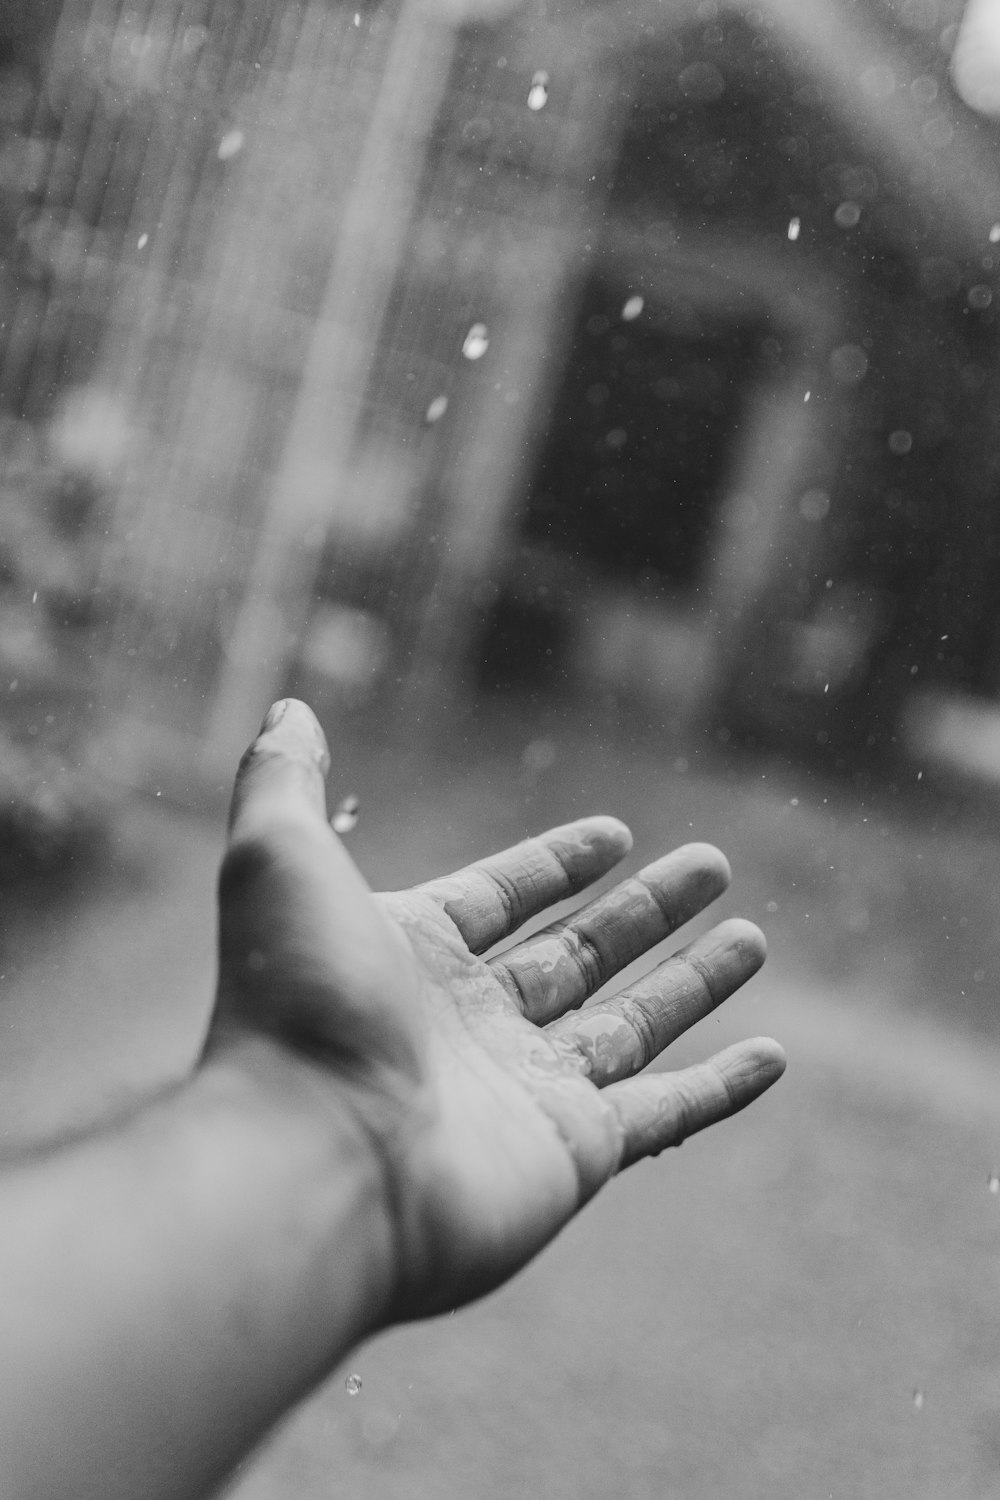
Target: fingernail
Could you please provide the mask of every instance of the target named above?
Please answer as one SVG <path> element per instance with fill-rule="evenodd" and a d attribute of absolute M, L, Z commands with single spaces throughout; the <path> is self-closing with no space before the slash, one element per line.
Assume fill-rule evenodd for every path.
<path fill-rule="evenodd" d="M 283 699 L 272 704 L 265 716 L 261 725 L 260 733 L 265 733 L 276 727 L 286 713 L 288 705 L 288 699 Z"/>

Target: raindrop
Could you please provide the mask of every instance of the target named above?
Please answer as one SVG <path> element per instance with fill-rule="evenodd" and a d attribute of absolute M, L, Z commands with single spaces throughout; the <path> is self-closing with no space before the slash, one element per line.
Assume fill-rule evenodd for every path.
<path fill-rule="evenodd" d="M 489 338 L 487 326 L 482 323 L 475 323 L 469 330 L 463 343 L 462 352 L 467 359 L 475 361 L 483 357 L 489 347 Z"/>
<path fill-rule="evenodd" d="M 429 423 L 436 423 L 445 413 L 448 406 L 448 398 L 444 395 L 438 395 L 430 402 L 425 415 L 425 420 Z"/>
<path fill-rule="evenodd" d="M 527 100 L 528 106 L 532 111 L 539 111 L 544 108 L 548 100 L 548 92 L 549 74 L 543 70 L 538 70 L 533 76 Z"/>
<path fill-rule="evenodd" d="M 624 321 L 631 321 L 637 318 L 643 310 L 644 306 L 644 298 L 639 295 L 633 295 L 628 298 L 623 307 L 621 316 Z"/>
<path fill-rule="evenodd" d="M 683 69 L 678 76 L 678 82 L 682 91 L 687 98 L 697 103 L 713 103 L 721 97 L 726 87 L 726 81 L 719 68 L 710 62 L 695 62 Z"/>
<path fill-rule="evenodd" d="M 967 295 L 969 305 L 976 310 L 984 310 L 989 307 L 993 299 L 992 291 L 987 285 L 977 284 L 970 289 Z"/>
<path fill-rule="evenodd" d="M 834 377 L 840 384 L 851 385 L 859 383 L 867 372 L 869 362 L 866 352 L 858 345 L 847 344 L 834 349 L 830 357 L 830 366 Z"/>
<path fill-rule="evenodd" d="M 342 834 L 351 832 L 357 824 L 360 804 L 357 796 L 349 795 L 342 799 L 338 805 L 331 820 L 331 826 L 336 833 Z"/>
<path fill-rule="evenodd" d="M 538 775 L 549 769 L 556 760 L 557 751 L 554 742 L 547 738 L 539 738 L 528 743 L 523 752 L 521 758 L 522 766 L 529 775 Z"/>
<path fill-rule="evenodd" d="M 148 244 L 149 238 L 148 233 L 144 233 L 139 236 L 137 243 L 137 248 L 140 250 L 144 248 Z"/>
<path fill-rule="evenodd" d="M 231 159 L 241 151 L 245 142 L 245 137 L 243 131 L 239 129 L 233 129 L 226 133 L 220 141 L 217 152 L 218 159 L 223 161 Z"/>
<path fill-rule="evenodd" d="M 911 93 L 918 103 L 927 105 L 934 102 L 939 92 L 939 86 L 936 80 L 929 75 L 921 75 L 914 79 L 910 85 Z"/>
<path fill-rule="evenodd" d="M 892 432 L 889 437 L 888 444 L 890 451 L 897 455 L 904 455 L 910 452 L 913 446 L 913 439 L 911 433 L 901 429 Z"/>
<path fill-rule="evenodd" d="M 996 223 L 990 228 L 988 237 L 991 244 L 1000 242 L 1000 223 Z"/>
<path fill-rule="evenodd" d="M 36 603 L 38 598 L 38 590 L 34 590 L 32 597 L 32 604 Z"/>
<path fill-rule="evenodd" d="M 805 403 L 809 402 L 811 398 L 811 391 L 806 391 L 803 399 Z"/>
<path fill-rule="evenodd" d="M 789 241 L 795 241 L 799 238 L 801 227 L 801 219 L 797 216 L 790 219 L 787 230 L 787 237 Z"/>
<path fill-rule="evenodd" d="M 923 1408 L 925 1399 L 923 1390 L 918 1387 L 913 1390 L 912 1399 L 914 1408 L 919 1411 Z"/>
<path fill-rule="evenodd" d="M 793 807 L 798 807 L 799 803 L 799 799 L 796 797 L 790 798 L 790 805 Z"/>
<path fill-rule="evenodd" d="M 352 1373 L 346 1377 L 344 1384 L 347 1392 L 350 1396 L 355 1396 L 360 1393 L 362 1386 L 362 1379 L 358 1374 Z"/>
<path fill-rule="evenodd" d="M 1000 1195 L 1000 1174 L 994 1172 L 990 1174 L 988 1181 L 988 1189 L 991 1194 L 995 1196 Z"/>
<path fill-rule="evenodd" d="M 846 200 L 837 207 L 834 214 L 834 221 L 838 228 L 845 229 L 856 227 L 861 216 L 861 207 L 856 201 Z"/>
<path fill-rule="evenodd" d="M 353 23 L 355 27 L 360 27 L 361 21 L 361 17 L 359 12 L 354 12 Z"/>
<path fill-rule="evenodd" d="M 817 523 L 823 520 L 829 512 L 830 506 L 830 496 L 825 490 L 814 488 L 806 491 L 800 498 L 798 507 L 800 515 L 807 521 Z"/>
<path fill-rule="evenodd" d="M 769 900 L 766 904 L 766 911 L 773 914 L 778 911 L 779 905 L 777 901 L 773 900 Z"/>

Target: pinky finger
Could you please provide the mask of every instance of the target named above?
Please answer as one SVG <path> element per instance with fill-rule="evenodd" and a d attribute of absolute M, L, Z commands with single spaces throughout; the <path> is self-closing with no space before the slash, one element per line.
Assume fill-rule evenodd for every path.
<path fill-rule="evenodd" d="M 614 1113 L 625 1137 L 618 1171 L 670 1147 L 679 1145 L 689 1136 L 740 1111 L 776 1082 L 785 1070 L 785 1053 L 778 1043 L 768 1038 L 756 1038 L 728 1047 L 705 1062 L 677 1072 L 651 1074 L 610 1085 L 602 1091 L 601 1099 Z"/>

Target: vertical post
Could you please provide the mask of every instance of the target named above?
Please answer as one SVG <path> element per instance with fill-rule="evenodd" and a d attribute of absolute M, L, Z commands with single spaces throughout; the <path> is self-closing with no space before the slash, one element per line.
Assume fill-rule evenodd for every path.
<path fill-rule="evenodd" d="M 345 204 L 339 240 L 329 269 L 324 300 L 314 328 L 298 398 L 260 526 L 255 552 L 212 708 L 203 752 L 206 771 L 231 762 L 271 697 L 281 689 L 293 644 L 305 623 L 326 525 L 348 465 L 366 382 L 384 311 L 403 254 L 429 138 L 447 82 L 454 48 L 454 28 L 420 0 L 402 0 L 350 196 Z"/>

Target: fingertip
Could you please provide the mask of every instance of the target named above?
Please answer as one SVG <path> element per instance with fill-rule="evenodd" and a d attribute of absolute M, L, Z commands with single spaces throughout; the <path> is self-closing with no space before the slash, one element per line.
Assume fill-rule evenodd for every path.
<path fill-rule="evenodd" d="M 734 1045 L 718 1054 L 713 1060 L 718 1068 L 724 1072 L 737 1098 L 743 1103 L 749 1103 L 781 1077 L 787 1067 L 787 1057 L 783 1047 L 771 1037 L 755 1037 Z"/>
<path fill-rule="evenodd" d="M 757 972 L 765 962 L 767 954 L 767 939 L 762 930 L 754 923 L 745 918 L 735 917 L 720 923 L 718 931 L 729 945 L 737 950 L 748 975 Z"/>
<path fill-rule="evenodd" d="M 258 734 L 241 759 L 236 776 L 229 818 L 230 833 L 234 833 L 238 823 L 245 828 L 248 818 L 267 809 L 269 817 L 279 804 L 284 813 L 305 806 L 312 816 L 319 812 L 325 818 L 325 779 L 330 767 L 330 758 L 325 735 L 313 711 L 299 699 L 287 698 L 273 703 L 265 716 Z"/>
<path fill-rule="evenodd" d="M 320 761 L 324 774 L 329 770 L 329 750 L 325 734 L 313 710 L 303 701 L 290 697 L 279 700 L 272 704 L 264 718 L 255 745 L 266 739 L 275 747 L 289 753 L 309 756 Z"/>
<path fill-rule="evenodd" d="M 732 879 L 732 872 L 728 858 L 717 846 L 704 842 L 693 842 L 683 846 L 679 852 L 686 854 L 693 864 L 696 864 L 704 870 L 707 875 L 714 877 L 723 890 L 727 889 Z"/>
<path fill-rule="evenodd" d="M 583 821 L 584 836 L 594 849 L 605 851 L 617 861 L 630 852 L 634 842 L 632 832 L 622 820 L 610 815 L 593 815 Z"/>

